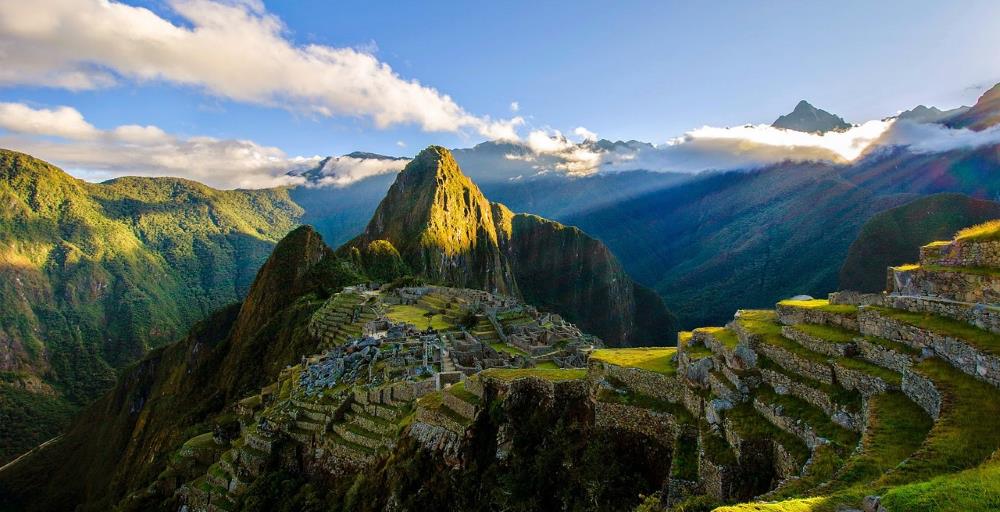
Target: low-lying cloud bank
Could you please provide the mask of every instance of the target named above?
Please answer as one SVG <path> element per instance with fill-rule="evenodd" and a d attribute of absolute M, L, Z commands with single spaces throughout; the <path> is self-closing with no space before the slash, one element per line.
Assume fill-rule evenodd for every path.
<path fill-rule="evenodd" d="M 369 52 L 353 48 L 340 48 L 316 44 L 297 45 L 290 37 L 281 19 L 267 12 L 260 0 L 170 0 L 166 2 L 181 23 L 177 24 L 148 9 L 106 0 L 0 0 L 0 85 L 33 85 L 78 90 L 104 89 L 125 82 L 161 81 L 200 89 L 212 95 L 236 101 L 281 108 L 321 116 L 351 116 L 369 118 L 378 129 L 400 124 L 414 124 L 427 131 L 472 131 L 490 139 L 515 139 L 515 128 L 525 122 L 519 117 L 498 120 L 468 113 L 449 96 L 413 80 L 407 80 Z"/>
<path fill-rule="evenodd" d="M 536 174 L 557 172 L 580 176 L 603 172 L 619 172 L 635 170 L 688 173 L 709 170 L 753 169 L 786 161 L 827 161 L 835 163 L 848 163 L 869 152 L 883 147 L 902 146 L 914 152 L 941 152 L 964 148 L 972 148 L 1000 143 L 1000 126 L 977 132 L 966 129 L 953 129 L 937 124 L 922 124 L 911 121 L 890 119 L 870 121 L 844 131 L 819 134 L 787 130 L 764 125 L 752 125 L 724 128 L 704 126 L 659 145 L 634 141 L 613 143 L 596 140 L 596 134 L 581 127 L 576 130 L 578 140 L 574 141 L 557 131 L 533 131 L 524 144 L 525 152 L 507 154 L 508 159 L 526 162 Z"/>
<path fill-rule="evenodd" d="M 219 139 L 210 137 L 181 137 L 169 134 L 155 126 L 124 125 L 104 131 L 89 123 L 79 111 L 65 106 L 52 109 L 36 109 L 20 103 L 0 103 L 0 147 L 18 150 L 57 163 L 81 178 L 97 181 L 125 175 L 144 176 L 174 176 L 195 180 L 219 188 L 260 188 L 303 183 L 304 178 L 286 175 L 290 170 L 303 169 L 316 166 L 321 158 L 290 157 L 278 148 L 260 145 L 250 140 Z"/>
<path fill-rule="evenodd" d="M 410 160 L 403 158 L 363 158 L 348 155 L 328 158 L 317 171 L 318 176 L 308 184 L 312 186 L 325 186 L 344 187 L 366 178 L 384 174 L 397 173 L 403 169 Z"/>

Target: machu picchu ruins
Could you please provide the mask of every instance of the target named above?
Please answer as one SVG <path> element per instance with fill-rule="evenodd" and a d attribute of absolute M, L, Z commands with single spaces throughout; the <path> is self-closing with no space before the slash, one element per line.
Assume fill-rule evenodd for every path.
<path fill-rule="evenodd" d="M 175 483 L 185 511 L 229 511 L 255 478 L 275 468 L 334 478 L 372 469 L 402 445 L 416 445 L 457 473 L 473 463 L 468 452 L 492 407 L 509 407 L 523 396 L 547 409 L 561 402 L 588 412 L 583 417 L 594 432 L 629 433 L 656 445 L 667 456 L 657 491 L 645 498 L 647 505 L 662 507 L 708 504 L 720 511 L 854 510 L 888 512 L 905 511 L 914 489 L 950 500 L 972 480 L 998 473 L 994 452 L 1000 441 L 994 420 L 1000 412 L 1000 324 L 993 292 L 1000 287 L 1000 242 L 956 239 L 923 247 L 919 263 L 888 269 L 887 289 L 878 295 L 839 291 L 822 300 L 803 296 L 778 302 L 773 310 L 739 310 L 725 326 L 699 328 L 679 334 L 677 347 L 609 348 L 552 313 L 545 313 L 511 298 L 474 290 L 431 286 L 382 289 L 376 286 L 350 287 L 330 298 L 313 316 L 307 328 L 325 350 L 283 370 L 278 381 L 237 403 L 238 432 L 202 434 L 184 444 L 172 464 L 209 463 L 205 474 L 192 481 Z M 497 461 L 508 457 L 515 426 L 501 423 L 495 435 Z M 939 487 L 920 487 L 933 478 Z"/>

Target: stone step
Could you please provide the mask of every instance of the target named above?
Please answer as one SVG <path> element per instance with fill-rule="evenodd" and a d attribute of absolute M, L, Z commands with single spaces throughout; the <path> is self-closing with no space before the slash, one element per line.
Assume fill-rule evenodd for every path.
<path fill-rule="evenodd" d="M 916 349 L 931 349 L 934 355 L 947 361 L 961 371 L 1000 388 L 1000 335 L 946 317 L 871 306 L 862 308 L 859 315 L 863 334 L 879 337 L 905 344 Z"/>
<path fill-rule="evenodd" d="M 374 450 L 381 448 L 385 443 L 384 438 L 378 434 L 364 429 L 356 424 L 350 423 L 339 423 L 333 425 L 333 429 L 336 434 L 348 441 L 368 448 Z"/>
<path fill-rule="evenodd" d="M 807 402 L 791 395 L 782 395 L 767 387 L 759 388 L 753 401 L 754 408 L 776 427 L 800 438 L 811 450 L 822 444 L 831 444 L 841 453 L 846 455 L 855 449 L 860 439 L 860 434 L 835 423 L 820 409 Z"/>
<path fill-rule="evenodd" d="M 296 421 L 294 424 L 295 428 L 306 431 L 311 432 L 316 432 L 322 430 L 324 424 L 315 422 L 307 421 Z"/>
<path fill-rule="evenodd" d="M 934 242 L 920 248 L 920 254 L 919 261 L 921 265 L 931 265 L 969 267 L 977 267 L 1000 268 L 1000 241 L 990 240 L 979 241 L 975 240 L 960 240 Z"/>
<path fill-rule="evenodd" d="M 857 314 L 857 306 L 841 304 L 830 304 L 828 299 L 814 299 L 810 300 L 784 300 L 777 303 L 776 308 L 778 319 L 784 325 L 811 324 L 835 326 L 854 331 L 858 331 Z"/>
<path fill-rule="evenodd" d="M 860 333 L 826 325 L 806 324 L 798 324 L 796 325 L 786 325 L 782 327 L 782 335 L 815 352 L 834 357 L 854 355 L 857 351 L 854 339 Z"/>
<path fill-rule="evenodd" d="M 778 393 L 791 395 L 803 400 L 820 409 L 835 423 L 845 428 L 860 432 L 864 426 L 863 415 L 863 401 L 861 393 L 845 389 L 841 386 L 822 383 L 788 371 L 763 356 L 758 361 L 760 374 L 764 383 L 770 386 Z"/>
<path fill-rule="evenodd" d="M 365 413 L 356 413 L 352 412 L 344 416 L 347 422 L 357 425 L 365 430 L 369 431 L 382 436 L 391 435 L 395 430 L 395 425 L 375 416 L 369 415 Z"/>
<path fill-rule="evenodd" d="M 993 304 L 1000 304 L 1000 269 L 929 265 L 906 265 L 895 267 L 890 267 L 888 271 L 887 291 L 893 294 L 908 296 L 926 296 L 966 303 Z"/>
<path fill-rule="evenodd" d="M 945 317 L 970 324 L 982 329 L 996 333 L 1000 333 L 1000 307 L 979 303 L 958 301 L 936 297 L 905 295 L 893 293 L 889 295 L 883 295 L 876 305 L 918 313 L 928 313 Z"/>

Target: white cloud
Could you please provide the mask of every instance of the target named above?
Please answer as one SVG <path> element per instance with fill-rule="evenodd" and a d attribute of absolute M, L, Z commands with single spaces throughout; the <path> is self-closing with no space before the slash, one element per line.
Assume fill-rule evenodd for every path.
<path fill-rule="evenodd" d="M 581 138 L 585 141 L 595 141 L 598 139 L 598 135 L 582 126 L 578 126 L 574 131 L 574 134 Z"/>
<path fill-rule="evenodd" d="M 35 109 L 19 103 L 0 103 L 0 129 L 26 134 L 39 135 L 48 135 L 80 139 L 94 138 L 99 134 L 99 130 L 84 120 L 83 116 L 75 109 L 68 107 L 59 107 L 55 109 Z"/>
<path fill-rule="evenodd" d="M 183 177 L 221 188 L 258 188 L 302 183 L 304 178 L 285 175 L 289 170 L 306 168 L 317 165 L 319 158 L 289 157 L 278 148 L 259 145 L 253 141 L 196 137 L 184 138 L 169 134 L 154 126 L 123 125 L 109 130 L 101 130 L 88 123 L 77 110 L 66 106 L 53 109 L 35 109 L 19 103 L 0 103 L 0 146 L 25 152 L 57 164 L 86 179 L 101 180 L 126 175 L 163 176 Z"/>
<path fill-rule="evenodd" d="M 125 81 L 162 81 L 199 88 L 213 95 L 243 102 L 284 108 L 319 116 L 354 116 L 370 118 L 379 129 L 398 124 L 415 124 L 427 131 L 474 131 L 491 138 L 516 138 L 514 120 L 494 120 L 469 114 L 449 96 L 413 80 L 406 80 L 374 56 L 372 43 L 362 48 L 338 48 L 316 44 L 298 45 L 291 41 L 280 18 L 266 12 L 260 1 L 171 0 L 169 4 L 183 22 L 178 25 L 144 8 L 103 0 L 0 0 L 0 85 L 37 85 L 77 90 L 103 88 Z"/>
<path fill-rule="evenodd" d="M 514 101 L 510 103 L 510 107 L 509 107 L 512 112 L 517 112 L 520 110 L 520 106 L 518 101 Z"/>
<path fill-rule="evenodd" d="M 897 122 L 878 139 L 877 143 L 881 146 L 906 146 L 911 151 L 919 153 L 943 152 L 961 149 L 969 149 L 989 145 L 1000 144 L 1000 124 L 980 131 L 975 131 L 967 129 L 951 129 L 940 124 L 919 123 L 903 120 Z"/>
<path fill-rule="evenodd" d="M 325 186 L 329 185 L 342 187 L 368 177 L 390 173 L 396 173 L 402 170 L 409 161 L 408 159 L 397 159 L 357 158 L 349 156 L 329 158 L 319 170 L 323 177 L 318 180 L 318 185 Z"/>
<path fill-rule="evenodd" d="M 401 148 L 405 148 L 407 145 L 404 141 L 400 140 L 398 141 L 396 141 L 396 146 Z"/>

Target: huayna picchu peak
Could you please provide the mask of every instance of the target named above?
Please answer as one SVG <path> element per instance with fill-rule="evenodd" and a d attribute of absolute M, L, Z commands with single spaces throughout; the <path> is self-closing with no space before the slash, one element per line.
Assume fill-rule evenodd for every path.
<path fill-rule="evenodd" d="M 829 112 L 815 107 L 805 100 L 801 100 L 790 113 L 780 116 L 772 123 L 773 127 L 805 132 L 822 134 L 831 131 L 840 131 L 848 129 L 852 126 L 842 118 Z"/>
<path fill-rule="evenodd" d="M 417 274 L 432 281 L 524 298 L 528 302 L 557 312 L 613 345 L 664 344 L 672 342 L 673 320 L 660 299 L 647 289 L 633 282 L 604 244 L 579 230 L 533 215 L 512 213 L 505 205 L 488 201 L 477 186 L 462 171 L 449 150 L 433 145 L 422 151 L 400 172 L 363 233 L 347 245 L 362 251 L 375 241 L 385 240 L 397 250 L 408 267 Z"/>

